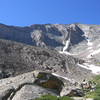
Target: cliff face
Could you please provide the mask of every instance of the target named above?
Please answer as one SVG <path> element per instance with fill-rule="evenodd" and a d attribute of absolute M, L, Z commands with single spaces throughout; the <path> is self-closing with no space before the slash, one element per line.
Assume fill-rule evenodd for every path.
<path fill-rule="evenodd" d="M 38 25 L 33 25 L 29 27 L 20 27 L 8 26 L 1 24 L 0 25 L 0 38 L 8 39 L 9 40 L 13 40 L 15 41 L 24 43 L 32 45 L 41 46 L 41 47 L 46 46 L 44 47 L 49 46 L 54 48 L 58 47 L 62 47 L 64 46 L 66 41 L 70 38 L 70 43 L 73 45 L 77 44 L 85 39 L 82 35 L 84 34 L 84 33 L 78 26 L 74 24 L 70 25 L 52 24 Z"/>
<path fill-rule="evenodd" d="M 19 27 L 9 26 L 1 24 L 0 25 L 0 38 L 3 39 L 12 40 L 23 43 L 36 46 L 48 48 L 53 48 L 59 51 L 63 51 L 61 52 L 67 51 L 73 54 L 77 55 L 82 58 L 92 58 L 89 56 L 93 54 L 95 59 L 95 54 L 98 54 L 96 53 L 92 53 L 99 49 L 100 31 L 100 26 L 98 25 L 93 25 L 75 24 L 56 24 L 41 24 L 43 25 L 36 24 L 26 27 Z M 83 51 L 84 49 L 84 53 Z"/>

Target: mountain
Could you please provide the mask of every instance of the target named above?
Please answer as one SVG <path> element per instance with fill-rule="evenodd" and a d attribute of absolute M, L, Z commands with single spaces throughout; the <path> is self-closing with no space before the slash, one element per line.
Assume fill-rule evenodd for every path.
<path fill-rule="evenodd" d="M 22 27 L 14 26 L 10 26 L 2 24 L 0 24 L 0 83 L 2 88 L 0 88 L 0 95 L 1 99 L 0 100 L 18 100 L 16 99 L 21 97 L 22 100 L 27 100 L 22 97 L 23 93 L 22 93 L 24 90 L 24 96 L 25 96 L 25 90 L 26 88 L 28 94 L 28 90 L 33 93 L 31 89 L 37 88 L 39 90 L 36 92 L 37 97 L 39 97 L 38 93 L 40 88 L 41 92 L 54 94 L 55 95 L 67 95 L 73 89 L 79 88 L 80 87 L 75 87 L 76 82 L 79 86 L 81 83 L 84 79 L 88 80 L 92 78 L 93 76 L 98 75 L 100 74 L 100 42 L 99 44 L 100 38 L 100 25 L 96 25 L 76 24 L 35 24 L 30 26 Z M 59 81 L 59 79 L 64 86 L 60 88 L 60 94 L 57 94 L 56 92 L 49 90 L 44 89 L 44 85 L 41 89 L 40 84 L 42 82 L 48 82 L 44 84 L 50 84 L 49 81 L 53 84 Z M 35 80 L 33 74 L 34 71 L 38 72 L 42 72 L 43 75 L 40 74 L 39 77 L 35 77 Z M 37 82 L 36 86 L 33 86 L 34 82 L 31 82 L 32 78 Z M 44 76 L 44 78 L 42 79 L 37 80 L 37 78 L 41 78 L 40 76 Z M 29 73 L 29 78 L 27 78 L 27 73 Z M 52 83 L 49 79 L 53 78 Z M 7 99 L 11 97 L 13 97 L 13 99 Z M 58 79 L 55 82 L 54 79 Z M 20 77 L 22 77 L 21 81 Z M 18 82 L 16 81 L 19 80 Z M 24 83 L 19 83 L 22 82 Z M 37 83 L 40 82 L 39 84 Z"/>
<path fill-rule="evenodd" d="M 61 51 L 65 53 L 70 53 L 76 56 L 78 56 L 82 58 L 89 59 L 94 58 L 98 61 L 100 60 L 99 57 L 94 57 L 99 53 L 100 55 L 100 48 L 99 50 L 100 44 L 99 46 L 100 34 L 100 25 L 93 25 L 75 24 L 56 24 L 41 24 L 43 25 L 36 24 L 29 26 L 25 27 L 21 27 L 9 26 L 2 24 L 0 24 L 0 38 L 3 39 L 12 40 L 14 41 L 23 43 L 36 46 L 48 48 L 53 48 L 59 51 Z M 69 52 L 66 52 L 67 51 Z"/>

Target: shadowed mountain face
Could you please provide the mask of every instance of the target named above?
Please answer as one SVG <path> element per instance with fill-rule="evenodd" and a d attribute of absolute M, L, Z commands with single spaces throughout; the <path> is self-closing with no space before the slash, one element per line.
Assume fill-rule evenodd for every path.
<path fill-rule="evenodd" d="M 50 46 L 55 48 L 57 47 L 61 47 L 59 46 L 63 47 L 64 45 L 64 41 L 68 40 L 69 37 L 70 39 L 71 45 L 75 45 L 85 40 L 85 39 L 84 35 L 86 31 L 92 33 L 92 38 L 95 34 L 93 33 L 99 34 L 100 30 L 99 31 L 100 26 L 92 25 L 75 24 L 66 25 L 60 24 L 48 24 L 40 25 L 38 24 L 27 27 L 19 27 L 9 26 L 1 24 L 0 25 L 0 38 L 11 40 L 14 40 L 15 41 L 24 43 L 33 45 Z M 93 39 L 96 37 L 95 35 Z M 51 40 L 51 44 L 50 42 Z"/>
<path fill-rule="evenodd" d="M 59 48 L 63 47 L 65 45 L 64 43 L 69 37 L 70 39 L 70 44 L 73 45 L 77 44 L 84 40 L 85 38 L 82 36 L 84 33 L 78 26 L 73 24 L 74 25 L 62 25 L 56 24 L 52 25 L 46 24 L 48 25 L 33 25 L 29 27 L 18 27 L 8 26 L 1 24 L 0 27 L 0 38 L 11 40 L 13 40 L 19 42 L 28 44 L 33 45 L 44 47 L 48 47 Z"/>
<path fill-rule="evenodd" d="M 23 28 L 20 27 L 8 26 L 1 24 L 0 25 L 0 38 L 10 40 L 14 40 L 15 41 L 24 43 L 32 45 L 34 44 L 32 41 L 31 36 L 30 38 L 31 32 L 30 34 L 31 30 L 31 29 L 27 27 Z"/>

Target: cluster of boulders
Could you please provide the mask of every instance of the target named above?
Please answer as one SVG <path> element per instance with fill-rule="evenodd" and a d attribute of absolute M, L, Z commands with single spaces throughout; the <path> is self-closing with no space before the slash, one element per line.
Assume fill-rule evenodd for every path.
<path fill-rule="evenodd" d="M 12 77 L 4 79 L 1 79 L 0 82 L 0 100 L 25 100 L 32 99 L 30 100 L 40 97 L 42 95 L 48 94 L 55 95 L 57 96 L 57 94 L 58 96 L 61 90 L 63 85 L 63 81 L 58 78 L 59 77 L 53 76 L 51 73 L 47 72 L 49 73 L 38 71 L 34 71 L 32 72 L 26 73 L 21 75 L 15 76 L 17 77 Z"/>
<path fill-rule="evenodd" d="M 31 72 L 16 76 L 17 77 L 12 77 L 4 79 L 1 79 L 0 82 L 0 100 L 27 100 L 31 99 L 30 100 L 40 97 L 41 95 L 52 94 L 50 95 L 63 96 L 65 95 L 70 96 L 80 96 L 80 97 L 84 96 L 84 91 L 82 89 L 76 88 L 73 84 L 72 86 L 68 86 L 68 80 L 65 80 L 62 78 L 52 75 L 52 73 L 48 72 L 46 72 L 37 70 L 32 72 Z M 69 83 L 70 85 L 70 82 Z"/>
<path fill-rule="evenodd" d="M 94 91 L 96 86 L 96 83 L 95 82 L 83 80 L 83 83 L 82 81 L 81 86 L 82 90 Z"/>

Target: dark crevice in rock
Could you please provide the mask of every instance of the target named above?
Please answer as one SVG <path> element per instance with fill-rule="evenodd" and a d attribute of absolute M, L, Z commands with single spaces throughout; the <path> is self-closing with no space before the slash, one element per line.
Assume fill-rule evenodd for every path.
<path fill-rule="evenodd" d="M 1 98 L 3 99 L 1 100 L 6 100 L 10 97 L 11 93 L 12 93 L 16 90 L 12 89 L 8 89 L 10 90 L 7 90 L 7 92 L 5 96 Z"/>

